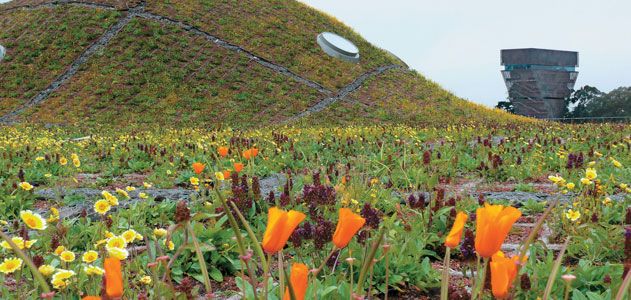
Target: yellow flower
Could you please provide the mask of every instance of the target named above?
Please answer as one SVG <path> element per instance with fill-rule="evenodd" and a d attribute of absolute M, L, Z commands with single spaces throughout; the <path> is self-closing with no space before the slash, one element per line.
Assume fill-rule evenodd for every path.
<path fill-rule="evenodd" d="M 148 197 L 148 195 L 146 193 L 142 192 L 141 192 L 138 194 L 139 198 L 143 199 L 147 199 Z"/>
<path fill-rule="evenodd" d="M 65 166 L 66 165 L 68 161 L 65 157 L 61 157 L 59 160 L 59 163 L 63 166 Z"/>
<path fill-rule="evenodd" d="M 136 188 L 132 186 L 128 186 L 125 188 L 128 192 L 135 191 L 136 189 Z"/>
<path fill-rule="evenodd" d="M 196 177 L 190 177 L 190 180 L 189 178 L 191 185 L 197 186 L 198 184 L 199 186 L 199 179 Z"/>
<path fill-rule="evenodd" d="M 629 184 L 622 183 L 619 185 L 620 189 L 624 190 L 627 189 L 628 185 Z"/>
<path fill-rule="evenodd" d="M 580 212 L 576 210 L 569 209 L 566 213 L 565 215 L 567 219 L 571 220 L 573 222 L 579 219 L 581 216 Z"/>
<path fill-rule="evenodd" d="M 612 159 L 612 164 L 616 167 L 618 168 L 622 167 L 622 164 L 618 161 L 614 159 Z"/>
<path fill-rule="evenodd" d="M 126 230 L 128 231 L 123 232 L 121 236 L 124 238 L 127 243 L 131 243 L 135 241 L 134 240 L 138 239 L 142 239 L 142 236 L 134 230 L 132 229 Z"/>
<path fill-rule="evenodd" d="M 91 263 L 97 260 L 98 258 L 98 253 L 95 251 L 92 250 L 85 252 L 82 257 L 82 261 L 86 263 Z"/>
<path fill-rule="evenodd" d="M 152 280 L 150 276 L 144 276 L 140 278 L 139 282 L 143 284 L 147 285 L 151 284 Z"/>
<path fill-rule="evenodd" d="M 568 183 L 566 184 L 566 188 L 569 190 L 573 190 L 575 186 L 575 184 L 570 182 L 571 183 Z"/>
<path fill-rule="evenodd" d="M 98 241 L 94 244 L 95 249 L 96 248 L 97 248 L 102 245 L 106 243 L 107 241 L 107 239 L 102 239 Z"/>
<path fill-rule="evenodd" d="M 59 212 L 57 208 L 53 207 L 51 207 L 50 210 L 51 211 L 50 215 L 47 219 L 48 224 L 49 223 L 53 223 L 59 220 Z"/>
<path fill-rule="evenodd" d="M 121 196 L 126 198 L 130 198 L 128 193 L 124 190 L 117 188 L 116 191 L 117 194 Z"/>
<path fill-rule="evenodd" d="M 101 199 L 102 200 L 98 200 L 94 205 L 94 210 L 98 213 L 102 215 L 104 215 L 111 209 L 111 205 L 107 200 Z"/>
<path fill-rule="evenodd" d="M 163 228 L 155 228 L 153 232 L 156 237 L 160 238 L 166 236 L 167 232 L 167 230 Z"/>
<path fill-rule="evenodd" d="M 587 168 L 585 171 L 586 176 L 585 177 L 590 180 L 593 180 L 597 177 L 597 173 L 595 169 L 591 168 Z"/>
<path fill-rule="evenodd" d="M 172 242 L 174 241 L 169 241 L 167 246 L 166 240 L 163 240 L 162 243 L 169 251 L 173 251 L 175 247 L 174 243 Z"/>
<path fill-rule="evenodd" d="M 593 167 L 596 163 L 595 161 L 590 161 L 588 164 L 589 167 Z"/>
<path fill-rule="evenodd" d="M 29 190 L 33 189 L 33 187 L 30 183 L 26 182 L 21 182 L 19 185 L 20 188 L 26 191 L 31 191 Z"/>
<path fill-rule="evenodd" d="M 151 183 L 143 182 L 143 187 L 147 189 L 151 188 L 152 186 L 152 184 Z"/>
<path fill-rule="evenodd" d="M 4 273 L 5 274 L 10 274 L 21 268 L 22 264 L 22 260 L 18 258 L 5 258 L 3 262 L 3 263 L 0 264 L 0 272 Z"/>
<path fill-rule="evenodd" d="M 102 191 L 102 193 L 101 193 L 105 200 L 106 200 L 113 206 L 115 206 L 119 204 L 118 198 L 107 191 Z"/>
<path fill-rule="evenodd" d="M 75 272 L 70 270 L 58 269 L 56 273 L 54 273 L 52 277 L 51 282 L 54 288 L 59 289 L 66 287 L 69 283 L 69 279 L 76 274 L 75 273 Z"/>
<path fill-rule="evenodd" d="M 54 254 L 58 256 L 64 251 L 66 250 L 64 246 L 59 246 L 54 250 Z"/>
<path fill-rule="evenodd" d="M 43 175 L 47 178 L 53 177 L 52 176 L 52 174 L 48 173 L 47 173 Z"/>
<path fill-rule="evenodd" d="M 110 238 L 107 241 L 106 247 L 111 248 L 118 248 L 123 249 L 127 247 L 127 243 L 126 239 L 121 236 L 114 236 Z"/>
<path fill-rule="evenodd" d="M 100 276 L 104 274 L 105 273 L 104 269 L 101 268 L 96 266 L 90 265 L 84 267 L 84 272 L 88 275 L 98 275 Z"/>
<path fill-rule="evenodd" d="M 24 239 L 20 237 L 12 237 L 11 239 L 14 244 L 20 249 L 28 248 L 30 248 L 37 240 L 28 241 L 25 243 Z M 10 245 L 7 241 L 2 241 L 0 244 L 1 247 L 7 249 L 12 249 Z"/>
<path fill-rule="evenodd" d="M 39 230 L 43 230 L 47 228 L 47 223 L 45 219 L 40 215 L 29 210 L 25 210 L 27 211 L 22 211 L 20 212 L 20 216 L 22 220 L 29 228 Z"/>
<path fill-rule="evenodd" d="M 67 262 L 71 262 L 75 260 L 75 254 L 71 251 L 66 250 L 62 252 L 61 252 L 59 256 L 62 261 Z"/>
<path fill-rule="evenodd" d="M 603 205 L 607 205 L 607 206 L 611 205 L 612 201 L 610 197 L 604 197 L 606 198 L 602 201 Z"/>
<path fill-rule="evenodd" d="M 560 176 L 555 175 L 551 175 L 547 177 L 549 178 L 548 179 L 554 183 L 556 184 L 557 183 L 562 180 L 564 179 Z"/>
<path fill-rule="evenodd" d="M 54 273 L 55 269 L 53 266 L 49 265 L 41 265 L 38 269 L 41 274 L 45 276 L 49 276 Z"/>
<path fill-rule="evenodd" d="M 215 172 L 215 176 L 217 179 L 217 180 L 221 181 L 225 180 L 224 174 L 221 172 Z"/>
<path fill-rule="evenodd" d="M 602 157 L 604 155 L 600 153 L 601 152 L 595 151 L 594 154 L 599 157 Z"/>
<path fill-rule="evenodd" d="M 39 156 L 34 159 L 37 161 L 43 161 L 45 158 L 46 157 L 40 156 Z"/>
<path fill-rule="evenodd" d="M 81 163 L 79 158 L 77 154 L 73 153 L 71 156 L 71 158 L 75 167 L 78 168 L 80 167 Z"/>
<path fill-rule="evenodd" d="M 592 182 L 587 178 L 581 178 L 581 180 L 580 180 L 583 185 L 590 185 Z"/>
<path fill-rule="evenodd" d="M 129 254 L 127 250 L 122 248 L 108 247 L 106 247 L 106 251 L 107 250 L 110 257 L 114 257 L 120 260 L 125 260 L 128 256 Z"/>

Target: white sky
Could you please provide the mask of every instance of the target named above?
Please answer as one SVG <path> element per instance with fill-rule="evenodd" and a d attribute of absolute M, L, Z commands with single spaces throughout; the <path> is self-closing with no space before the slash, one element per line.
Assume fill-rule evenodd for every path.
<path fill-rule="evenodd" d="M 396 54 L 412 67 L 457 95 L 473 101 L 491 106 L 506 98 L 506 90 L 500 74 L 499 50 L 505 48 L 523 48 L 530 47 L 579 51 L 580 66 L 577 87 L 589 84 L 607 92 L 619 86 L 631 86 L 631 0 L 530 0 L 526 1 L 486 0 L 299 0 L 333 15 L 353 28 L 371 42 Z"/>
<path fill-rule="evenodd" d="M 506 98 L 507 92 L 500 73 L 500 48 L 542 48 L 579 51 L 579 74 L 576 88 L 588 84 L 607 92 L 619 86 L 631 86 L 631 0 L 530 0 L 526 1 L 486 0 L 300 0 L 334 16 L 353 28 L 369 41 L 396 54 L 413 68 L 458 95 L 473 101 L 491 106 Z"/>

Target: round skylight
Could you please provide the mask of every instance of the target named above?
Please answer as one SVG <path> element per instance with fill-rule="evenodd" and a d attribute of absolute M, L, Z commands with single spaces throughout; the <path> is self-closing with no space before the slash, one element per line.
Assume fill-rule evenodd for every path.
<path fill-rule="evenodd" d="M 6 49 L 1 45 L 0 46 L 0 61 L 2 61 L 6 53 Z"/>
<path fill-rule="evenodd" d="M 359 61 L 359 50 L 353 43 L 346 39 L 336 34 L 329 32 L 323 32 L 317 36 L 317 41 L 320 46 L 324 52 L 331 56 L 351 62 L 355 63 Z"/>

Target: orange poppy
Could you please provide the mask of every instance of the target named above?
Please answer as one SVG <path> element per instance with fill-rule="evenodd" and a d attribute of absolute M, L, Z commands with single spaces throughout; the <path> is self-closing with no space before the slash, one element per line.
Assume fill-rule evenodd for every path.
<path fill-rule="evenodd" d="M 467 214 L 460 211 L 457 215 L 451 230 L 446 238 L 445 242 L 445 246 L 451 248 L 455 248 L 460 242 L 462 234 L 463 229 L 468 218 Z"/>
<path fill-rule="evenodd" d="M 293 289 L 296 300 L 303 300 L 306 294 L 308 283 L 308 269 L 306 265 L 301 263 L 294 263 L 291 268 L 290 279 L 291 284 Z M 290 295 L 289 290 L 290 289 L 286 288 L 283 300 L 290 300 Z"/>
<path fill-rule="evenodd" d="M 252 153 L 251 149 L 247 149 L 249 150 L 244 150 L 242 153 L 243 158 L 247 159 L 245 160 L 250 160 L 253 156 L 252 157 Z"/>
<path fill-rule="evenodd" d="M 205 164 L 197 162 L 196 162 L 192 164 L 192 167 L 195 173 L 199 175 L 200 174 L 202 173 L 205 167 Z"/>
<path fill-rule="evenodd" d="M 226 157 L 228 154 L 229 148 L 224 146 L 222 146 L 218 148 L 218 154 L 222 157 Z"/>
<path fill-rule="evenodd" d="M 251 153 L 252 157 L 256 157 L 258 154 L 259 150 L 256 148 L 251 148 L 250 151 L 251 149 Z"/>
<path fill-rule="evenodd" d="M 240 173 L 242 170 L 244 166 L 243 163 L 236 162 L 238 163 L 234 163 L 234 168 L 237 173 Z"/>
<path fill-rule="evenodd" d="M 264 250 L 268 253 L 273 254 L 283 249 L 288 239 L 296 228 L 306 217 L 303 213 L 297 211 L 291 210 L 287 212 L 276 207 L 269 208 L 267 225 L 262 244 Z"/>
<path fill-rule="evenodd" d="M 506 238 L 513 225 L 521 216 L 521 212 L 517 209 L 513 207 L 505 207 L 502 205 L 493 205 L 485 204 L 485 208 L 478 208 L 476 211 L 476 225 L 475 248 L 477 253 L 482 257 L 488 258 L 500 250 L 502 244 Z"/>
<path fill-rule="evenodd" d="M 108 297 L 113 298 L 122 297 L 123 293 L 123 281 L 121 269 L 121 262 L 116 258 L 110 257 L 105 259 L 104 263 L 105 275 L 106 293 Z"/>
<path fill-rule="evenodd" d="M 225 179 L 230 178 L 231 174 L 230 170 L 225 170 L 224 172 L 223 170 L 223 175 Z"/>
<path fill-rule="evenodd" d="M 510 259 L 505 257 L 503 252 L 499 251 L 492 256 L 492 261 L 490 262 L 491 274 L 491 286 L 493 295 L 499 299 L 504 299 L 509 293 L 513 281 L 517 273 L 518 256 L 515 256 Z"/>
<path fill-rule="evenodd" d="M 341 208 L 339 211 L 339 218 L 335 232 L 333 236 L 333 242 L 337 248 L 341 249 L 345 247 L 350 241 L 353 237 L 361 228 L 365 224 L 366 220 L 362 217 L 354 213 L 348 208 Z"/>
<path fill-rule="evenodd" d="M 99 300 L 103 299 L 99 296 L 86 296 L 81 299 L 83 300 Z"/>

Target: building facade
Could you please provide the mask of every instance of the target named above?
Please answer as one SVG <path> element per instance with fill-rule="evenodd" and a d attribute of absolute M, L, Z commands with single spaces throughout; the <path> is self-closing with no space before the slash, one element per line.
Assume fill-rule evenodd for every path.
<path fill-rule="evenodd" d="M 545 119 L 561 118 L 565 110 L 565 98 L 572 93 L 578 74 L 576 70 L 578 66 L 578 52 L 541 49 L 528 48 L 526 49 L 509 49 L 501 50 L 501 64 L 505 67 L 501 72 L 508 90 L 508 97 L 514 108 L 516 114 Z"/>

